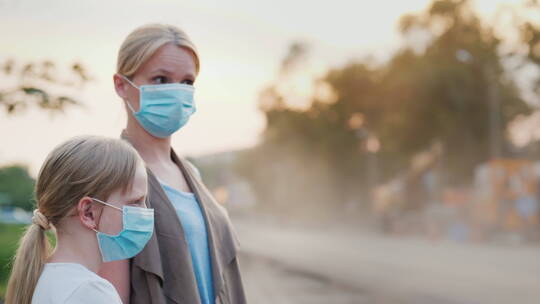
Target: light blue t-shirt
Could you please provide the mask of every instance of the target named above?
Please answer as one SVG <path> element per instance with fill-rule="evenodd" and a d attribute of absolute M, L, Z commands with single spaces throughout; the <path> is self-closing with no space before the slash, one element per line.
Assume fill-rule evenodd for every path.
<path fill-rule="evenodd" d="M 175 209 L 180 219 L 189 248 L 192 260 L 193 269 L 196 277 L 198 289 L 202 304 L 214 304 L 214 296 L 212 270 L 208 241 L 208 236 L 205 222 L 203 214 L 194 194 L 177 190 L 161 182 L 162 186 Z"/>

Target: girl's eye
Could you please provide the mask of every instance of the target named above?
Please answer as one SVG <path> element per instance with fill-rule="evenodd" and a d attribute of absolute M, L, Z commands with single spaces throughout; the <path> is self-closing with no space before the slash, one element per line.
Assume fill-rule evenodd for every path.
<path fill-rule="evenodd" d="M 194 81 L 192 80 L 185 80 L 181 82 L 182 84 L 193 85 L 194 83 Z"/>
<path fill-rule="evenodd" d="M 140 207 L 144 206 L 145 202 L 144 200 L 140 200 L 142 201 L 128 203 L 128 205 L 136 207 Z"/>

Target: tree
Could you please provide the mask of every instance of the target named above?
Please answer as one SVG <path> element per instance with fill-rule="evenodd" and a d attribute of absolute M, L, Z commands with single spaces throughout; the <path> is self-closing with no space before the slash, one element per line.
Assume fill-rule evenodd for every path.
<path fill-rule="evenodd" d="M 32 201 L 35 182 L 33 178 L 30 176 L 26 167 L 18 165 L 11 166 L 0 168 L 0 206 L 12 206 L 21 208 L 25 210 L 30 211 L 34 209 L 35 205 Z"/>
<path fill-rule="evenodd" d="M 11 59 L 0 65 L 0 74 L 5 78 L 3 83 L 15 83 L 10 87 L 0 88 L 0 105 L 9 115 L 23 110 L 32 105 L 37 106 L 41 109 L 54 112 L 63 111 L 66 107 L 75 105 L 79 106 L 82 104 L 65 92 L 70 89 L 80 89 L 91 79 L 86 70 L 80 63 L 74 63 L 70 68 L 70 75 L 67 79 L 63 79 L 58 76 L 60 74 L 54 62 L 46 60 L 38 63 L 33 63 L 17 64 L 15 60 Z M 63 93 L 51 93 L 59 90 L 65 91 Z"/>
<path fill-rule="evenodd" d="M 440 141 L 444 148 L 444 163 L 448 181 L 455 184 L 469 179 L 475 166 L 491 157 L 511 156 L 511 146 L 507 132 L 509 123 L 518 116 L 530 113 L 530 108 L 523 99 L 515 83 L 513 74 L 502 67 L 502 62 L 506 58 L 500 53 L 502 40 L 495 34 L 493 26 L 482 24 L 470 6 L 470 1 L 460 0 L 435 0 L 427 12 L 414 16 L 405 16 L 401 22 L 401 28 L 404 35 L 410 35 L 415 31 L 422 31 L 431 35 L 430 42 L 423 53 L 415 54 L 410 46 L 406 46 L 403 51 L 394 57 L 392 64 L 400 64 L 399 60 L 410 60 L 410 67 L 400 69 L 405 75 L 406 86 L 414 88 L 413 98 L 400 98 L 394 95 L 400 91 L 390 89 L 388 98 L 401 101 L 394 106 L 401 111 L 409 111 L 408 106 L 414 104 L 412 113 L 402 126 L 393 130 L 400 133 L 392 135 L 400 147 L 410 147 L 414 151 L 419 151 L 432 141 Z M 389 87 L 394 83 L 390 76 Z"/>
<path fill-rule="evenodd" d="M 243 158 L 240 172 L 252 180 L 261 200 L 273 204 L 290 201 L 323 204 L 334 208 L 354 198 L 366 201 L 369 197 L 369 182 L 365 173 L 374 159 L 372 150 L 377 152 L 379 174 L 383 181 L 394 178 L 408 168 L 414 156 L 436 145 L 442 147 L 441 173 L 444 181 L 452 186 L 470 183 L 476 166 L 492 157 L 512 156 L 512 148 L 507 131 L 509 125 L 517 116 L 530 114 L 531 108 L 524 100 L 515 82 L 516 72 L 504 67 L 503 62 L 511 55 L 501 51 L 503 40 L 497 36 L 494 25 L 483 23 L 466 0 L 435 0 L 427 11 L 414 15 L 404 16 L 399 23 L 406 42 L 387 63 L 374 65 L 367 61 L 355 61 L 329 71 L 317 84 L 331 93 L 329 98 L 321 98 L 315 93 L 309 108 L 297 109 L 288 105 L 289 96 L 280 86 L 286 82 L 287 73 L 280 73 L 274 84 L 265 89 L 261 95 L 261 103 L 267 122 L 261 145 Z M 304 56 L 306 51 L 296 45 L 292 46 L 281 66 L 289 66 Z M 528 45 L 536 45 L 540 32 L 536 27 L 520 27 L 527 39 L 522 40 Z M 521 56 L 524 62 L 538 66 L 530 53 Z"/>

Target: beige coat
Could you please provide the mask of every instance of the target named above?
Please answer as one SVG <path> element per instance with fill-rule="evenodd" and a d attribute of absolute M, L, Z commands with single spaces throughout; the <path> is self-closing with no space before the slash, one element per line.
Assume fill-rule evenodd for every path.
<path fill-rule="evenodd" d="M 148 199 L 148 205 L 155 210 L 155 229 L 152 237 L 142 252 L 130 261 L 131 284 L 130 304 L 164 304 L 168 303 L 195 304 L 200 304 L 200 300 L 188 246 L 181 223 L 176 212 L 159 182 L 151 171 L 147 169 L 149 186 Z M 216 202 L 208 190 L 199 178 L 191 165 L 171 151 L 172 159 L 183 173 L 191 190 L 195 193 L 205 219 L 207 227 L 213 276 L 214 291 L 217 304 L 242 304 L 246 303 L 237 257 L 239 246 L 238 240 L 225 209 Z"/>

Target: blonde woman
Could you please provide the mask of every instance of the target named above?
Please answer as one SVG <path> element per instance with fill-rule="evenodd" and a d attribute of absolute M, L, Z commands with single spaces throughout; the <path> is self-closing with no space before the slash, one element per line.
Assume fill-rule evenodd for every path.
<path fill-rule="evenodd" d="M 92 137 L 77 137 L 58 146 L 49 154 L 39 173 L 36 185 L 36 196 L 37 208 L 34 212 L 33 223 L 27 228 L 17 251 L 7 289 L 6 304 L 57 304 L 63 303 L 122 304 L 119 295 L 110 283 L 96 274 L 103 262 L 130 258 L 141 250 L 153 233 L 153 210 L 144 207 L 147 193 L 147 175 L 141 159 L 133 148 L 121 140 Z M 48 239 L 45 232 L 52 229 L 56 237 L 56 247 L 50 252 Z"/>
<path fill-rule="evenodd" d="M 167 303 L 208 304 L 220 303 L 241 304 L 246 303 L 237 258 L 238 242 L 225 209 L 217 204 L 200 179 L 195 168 L 185 160 L 178 157 L 171 147 L 171 136 L 187 124 L 191 115 L 196 112 L 196 103 L 194 99 L 194 86 L 200 67 L 198 52 L 189 37 L 182 30 L 170 25 L 151 24 L 140 27 L 128 35 L 120 48 L 114 82 L 116 92 L 123 101 L 127 112 L 127 123 L 122 137 L 133 145 L 145 162 L 148 169 L 149 187 L 149 206 L 155 210 L 155 234 L 145 249 L 131 261 L 120 261 L 109 264 L 99 272 L 117 287 L 125 303 L 140 304 L 163 304 Z"/>

